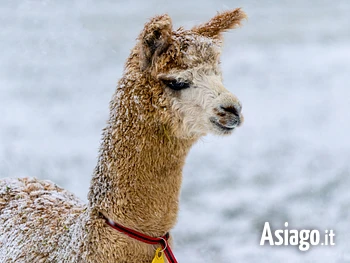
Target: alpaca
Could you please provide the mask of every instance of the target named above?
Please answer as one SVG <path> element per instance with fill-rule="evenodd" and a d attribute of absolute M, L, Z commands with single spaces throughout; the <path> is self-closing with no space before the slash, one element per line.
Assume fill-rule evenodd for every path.
<path fill-rule="evenodd" d="M 171 246 L 171 239 L 157 245 L 147 244 L 114 229 L 113 222 L 148 236 L 163 239 L 176 223 L 183 166 L 187 155 L 191 147 L 200 137 L 210 133 L 221 135 L 229 134 L 242 123 L 241 104 L 237 98 L 223 87 L 219 59 L 222 43 L 222 32 L 237 27 L 246 16 L 240 9 L 219 13 L 206 23 L 187 30 L 181 28 L 173 31 L 171 19 L 168 15 L 156 16 L 146 23 L 125 65 L 125 70 L 110 103 L 110 116 L 102 135 L 102 140 L 97 164 L 92 178 L 87 205 L 81 202 L 78 198 L 51 182 L 30 178 L 12 179 L 8 178 L 0 180 L 0 262 L 37 262 L 132 263 L 150 263 L 155 256 L 156 248 Z M 162 251 L 156 255 L 162 256 Z"/>

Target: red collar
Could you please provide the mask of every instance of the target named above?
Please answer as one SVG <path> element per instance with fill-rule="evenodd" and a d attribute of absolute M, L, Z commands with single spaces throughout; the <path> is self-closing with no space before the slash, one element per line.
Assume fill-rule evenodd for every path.
<path fill-rule="evenodd" d="M 123 233 L 132 238 L 140 241 L 145 243 L 155 245 L 160 244 L 162 248 L 169 263 L 177 263 L 177 261 L 168 243 L 169 236 L 169 232 L 164 235 L 165 236 L 159 237 L 152 237 L 131 229 L 123 226 L 115 222 L 101 214 L 102 218 L 104 218 L 106 222 L 107 225 L 118 231 Z"/>

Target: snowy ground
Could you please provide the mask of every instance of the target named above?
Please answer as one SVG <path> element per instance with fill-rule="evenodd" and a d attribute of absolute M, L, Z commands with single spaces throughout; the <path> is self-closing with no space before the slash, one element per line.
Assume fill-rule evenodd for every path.
<path fill-rule="evenodd" d="M 297 263 L 350 262 L 350 141 L 349 137 L 350 123 L 349 113 L 350 107 L 350 4 L 349 0 L 327 1 L 252 1 L 140 1 L 85 0 L 69 1 L 38 0 L 14 1 L 4 0 L 0 4 L 0 177 L 34 176 L 53 180 L 85 200 L 91 174 L 96 162 L 100 134 L 108 115 L 108 103 L 122 70 L 124 61 L 144 23 L 152 15 L 167 12 L 173 17 L 175 27 L 182 25 L 189 27 L 210 18 L 217 11 L 242 6 L 250 17 L 242 28 L 227 34 L 222 64 L 226 87 L 239 97 L 243 104 L 245 123 L 233 136 L 221 138 L 208 136 L 194 147 L 186 163 L 179 221 L 174 233 L 176 240 L 175 252 L 180 262 L 236 262 L 253 263 L 288 262 Z M 274 228 L 282 228 L 285 221 L 289 222 L 290 228 L 334 229 L 336 236 L 334 247 L 315 246 L 307 252 L 301 252 L 295 247 L 259 247 L 264 221 L 269 221 Z"/>

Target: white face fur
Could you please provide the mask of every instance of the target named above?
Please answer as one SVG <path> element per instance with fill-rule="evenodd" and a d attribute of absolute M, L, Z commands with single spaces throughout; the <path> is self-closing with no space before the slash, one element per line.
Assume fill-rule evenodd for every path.
<path fill-rule="evenodd" d="M 221 73 L 217 65 L 208 64 L 204 64 L 184 71 L 171 72 L 170 74 L 160 74 L 158 77 L 163 80 L 167 87 L 165 89 L 166 96 L 170 99 L 171 110 L 175 117 L 177 132 L 179 137 L 198 137 L 210 133 L 221 135 L 233 133 L 231 132 L 242 123 L 243 119 L 241 112 L 242 106 L 238 99 L 223 87 Z"/>

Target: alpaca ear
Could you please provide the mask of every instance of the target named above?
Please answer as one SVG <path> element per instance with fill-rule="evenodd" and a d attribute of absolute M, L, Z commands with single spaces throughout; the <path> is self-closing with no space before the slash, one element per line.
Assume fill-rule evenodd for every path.
<path fill-rule="evenodd" d="M 172 22 L 170 17 L 166 14 L 152 18 L 147 24 L 146 22 L 144 29 L 139 37 L 140 49 L 140 64 L 142 71 L 152 66 L 154 58 L 158 56 L 165 51 L 171 43 L 172 26 Z"/>
<path fill-rule="evenodd" d="M 236 28 L 236 27 L 241 25 L 241 20 L 247 18 L 246 14 L 239 8 L 236 8 L 238 9 L 223 12 L 218 14 L 206 23 L 192 28 L 192 31 L 200 35 L 216 39 L 221 39 L 221 33 L 225 32 L 226 30 Z"/>

